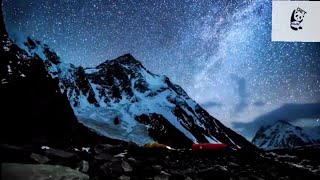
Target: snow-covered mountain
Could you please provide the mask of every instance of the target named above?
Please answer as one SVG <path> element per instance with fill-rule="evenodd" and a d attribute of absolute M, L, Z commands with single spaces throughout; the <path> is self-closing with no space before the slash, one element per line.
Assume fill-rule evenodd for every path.
<path fill-rule="evenodd" d="M 288 148 L 300 146 L 303 146 L 316 143 L 316 141 L 305 132 L 302 128 L 295 126 L 294 126 L 287 122 L 282 120 L 279 120 L 273 124 L 265 127 L 261 127 L 257 132 L 255 136 L 252 141 L 252 143 L 256 145 L 258 147 L 264 149 L 271 149 Z"/>
<path fill-rule="evenodd" d="M 254 148 L 254 146 L 244 138 L 225 126 L 213 117 L 188 96 L 186 92 L 179 86 L 172 83 L 168 77 L 154 74 L 149 71 L 137 60 L 132 55 L 127 54 L 113 60 L 108 60 L 96 67 L 90 68 L 79 67 L 62 62 L 56 53 L 48 46 L 31 38 L 22 38 L 17 34 L 11 38 L 5 37 L 2 42 L 3 51 L 9 53 L 10 57 L 3 57 L 1 68 L 1 86 L 9 87 L 16 82 L 24 82 L 28 86 L 26 79 L 39 77 L 42 81 L 36 86 L 40 86 L 47 81 L 56 83 L 59 88 L 58 92 L 52 83 L 52 90 L 59 94 L 67 96 L 74 113 L 79 121 L 89 128 L 102 135 L 111 138 L 134 142 L 140 145 L 156 141 L 175 147 L 190 147 L 191 143 L 204 142 L 222 142 L 233 147 Z M 31 92 L 32 85 L 38 81 L 34 78 L 29 86 Z"/>
<path fill-rule="evenodd" d="M 134 142 L 140 145 L 156 141 L 162 143 L 175 147 L 189 147 L 192 143 L 203 142 L 221 142 L 229 145 L 233 147 L 253 147 L 248 141 L 225 126 L 211 116 L 201 107 L 187 95 L 187 93 L 179 86 L 172 83 L 168 77 L 154 74 L 149 71 L 137 60 L 132 55 L 127 54 L 113 60 L 108 60 L 94 68 L 89 68 L 77 67 L 71 64 L 63 63 L 54 51 L 46 45 L 28 38 L 26 42 L 20 43 L 21 39 L 16 41 L 20 48 L 25 50 L 29 56 L 36 56 L 43 60 L 46 66 L 48 72 L 52 78 L 58 80 L 61 93 L 66 94 L 78 120 L 86 126 L 103 135 L 111 138 Z"/>

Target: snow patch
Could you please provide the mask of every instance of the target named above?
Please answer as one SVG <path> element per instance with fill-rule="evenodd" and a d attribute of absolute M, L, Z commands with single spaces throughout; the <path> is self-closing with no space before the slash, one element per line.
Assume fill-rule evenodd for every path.
<path fill-rule="evenodd" d="M 99 71 L 99 69 L 93 68 L 86 68 L 85 71 L 86 74 L 91 74 L 95 73 Z"/>
<path fill-rule="evenodd" d="M 46 149 L 47 150 L 51 148 L 47 146 L 41 146 L 41 150 L 42 148 L 43 150 Z"/>
<path fill-rule="evenodd" d="M 204 135 L 206 139 L 207 139 L 209 143 L 221 143 L 219 141 L 214 138 L 209 137 L 205 135 Z"/>
<path fill-rule="evenodd" d="M 12 74 L 12 70 L 10 65 L 7 65 L 8 73 L 11 74 Z"/>
<path fill-rule="evenodd" d="M 90 149 L 90 147 L 82 147 L 81 150 L 85 152 L 89 153 Z"/>

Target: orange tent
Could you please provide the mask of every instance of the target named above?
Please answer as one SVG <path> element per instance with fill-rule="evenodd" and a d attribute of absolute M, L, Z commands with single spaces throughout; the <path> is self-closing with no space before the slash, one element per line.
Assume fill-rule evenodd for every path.
<path fill-rule="evenodd" d="M 157 143 L 147 143 L 149 144 L 145 144 L 144 147 L 147 148 L 161 148 L 159 149 L 163 148 L 167 148 L 167 146 L 163 144 Z"/>

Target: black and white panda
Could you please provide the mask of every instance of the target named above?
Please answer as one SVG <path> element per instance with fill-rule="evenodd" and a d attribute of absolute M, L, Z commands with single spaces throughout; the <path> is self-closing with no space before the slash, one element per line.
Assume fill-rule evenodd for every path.
<path fill-rule="evenodd" d="M 306 13 L 305 11 L 299 8 L 298 8 L 294 10 L 291 17 L 291 23 L 290 25 L 293 30 L 303 29 L 302 28 L 301 23 L 303 20 L 304 16 Z"/>

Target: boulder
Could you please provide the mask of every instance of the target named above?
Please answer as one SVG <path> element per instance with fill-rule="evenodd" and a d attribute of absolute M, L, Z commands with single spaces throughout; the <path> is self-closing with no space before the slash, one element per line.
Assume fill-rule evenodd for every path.
<path fill-rule="evenodd" d="M 44 164 L 50 161 L 50 159 L 48 157 L 44 156 L 34 153 L 33 152 L 30 156 L 30 158 L 37 162 L 37 163 Z"/>
<path fill-rule="evenodd" d="M 100 153 L 107 152 L 113 149 L 115 147 L 113 145 L 107 144 L 99 144 L 100 145 L 96 145 L 94 148 L 94 152 L 98 154 Z"/>
<path fill-rule="evenodd" d="M 45 149 L 45 152 L 47 156 L 52 157 L 64 159 L 67 159 L 75 157 L 76 155 L 73 153 L 66 151 L 63 150 L 50 148 L 51 149 Z"/>
<path fill-rule="evenodd" d="M 118 175 L 118 176 L 122 174 L 124 172 L 122 166 L 121 162 L 113 162 L 111 163 L 107 163 L 103 164 L 100 168 L 104 174 L 105 176 L 109 176 L 111 175 L 113 176 Z"/>
<path fill-rule="evenodd" d="M 229 167 L 233 169 L 238 169 L 241 167 L 239 165 L 233 162 L 228 162 L 228 167 Z"/>
<path fill-rule="evenodd" d="M 156 172 L 160 173 L 163 168 L 162 166 L 158 165 L 152 165 L 152 167 Z"/>
<path fill-rule="evenodd" d="M 128 162 L 133 163 L 137 163 L 137 160 L 132 157 L 130 157 L 129 159 L 128 157 Z"/>
<path fill-rule="evenodd" d="M 88 172 L 89 168 L 89 163 L 87 161 L 83 160 L 79 163 L 79 168 L 78 166 L 79 171 L 84 172 L 84 173 Z"/>
<path fill-rule="evenodd" d="M 72 180 L 89 180 L 89 176 L 85 174 L 75 170 L 71 169 L 71 168 L 58 165 L 54 165 L 34 164 L 29 164 L 7 163 L 3 163 L 1 167 L 1 179 L 4 180 L 67 180 L 65 179 Z"/>
<path fill-rule="evenodd" d="M 120 180 L 130 180 L 130 177 L 128 176 L 123 175 L 118 178 Z"/>
<path fill-rule="evenodd" d="M 200 177 L 205 177 L 211 179 L 228 179 L 232 178 L 232 173 L 226 169 L 226 167 L 219 165 L 215 165 L 215 166 L 205 169 L 199 172 Z"/>
<path fill-rule="evenodd" d="M 124 172 L 132 172 L 132 168 L 129 163 L 128 163 L 124 161 L 121 163 L 122 169 L 123 167 Z"/>
<path fill-rule="evenodd" d="M 98 154 L 94 156 L 94 159 L 99 160 L 105 160 L 110 161 L 108 160 L 115 158 L 113 156 L 109 154 L 101 153 L 102 154 Z"/>
<path fill-rule="evenodd" d="M 154 180 L 169 180 L 171 176 L 171 175 L 163 171 L 161 171 L 160 175 L 159 175 L 155 177 L 154 176 Z"/>

